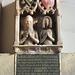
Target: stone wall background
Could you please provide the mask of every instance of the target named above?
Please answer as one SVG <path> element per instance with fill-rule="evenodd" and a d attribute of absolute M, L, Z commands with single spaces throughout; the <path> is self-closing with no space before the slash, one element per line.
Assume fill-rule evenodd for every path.
<path fill-rule="evenodd" d="M 14 75 L 14 55 L 6 54 L 0 54 L 0 75 Z"/>
<path fill-rule="evenodd" d="M 61 55 L 61 75 L 75 75 L 75 53 L 64 53 L 62 54 Z M 14 54 L 10 55 L 11 54 L 0 54 L 0 75 L 14 75 Z"/>
<path fill-rule="evenodd" d="M 15 14 L 15 0 L 0 0 L 0 2 L 2 5 L 2 15 L 1 13 L 2 19 L 2 24 L 0 24 L 0 47 L 1 45 L 0 52 L 1 52 L 0 55 L 0 75 L 14 75 L 14 53 L 13 55 L 14 51 L 13 47 L 14 41 L 14 26 L 15 18 L 14 20 Z M 75 44 L 75 21 L 74 23 L 75 13 L 74 15 L 75 11 L 75 0 L 60 0 L 61 16 L 62 16 L 61 20 L 62 28 L 62 32 L 63 46 L 64 46 L 62 50 L 61 59 L 61 63 L 62 75 L 75 75 L 75 70 L 74 72 L 75 66 L 75 46 L 74 48 Z"/>

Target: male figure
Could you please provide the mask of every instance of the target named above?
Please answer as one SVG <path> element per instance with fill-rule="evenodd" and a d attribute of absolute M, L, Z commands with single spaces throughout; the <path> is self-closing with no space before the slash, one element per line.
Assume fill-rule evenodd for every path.
<path fill-rule="evenodd" d="M 23 38 L 20 40 L 20 44 L 30 45 L 37 44 L 39 43 L 38 36 L 37 32 L 33 29 L 33 18 L 29 15 L 25 17 L 27 18 L 24 19 L 24 28 L 22 32 L 23 37 L 22 35 Z"/>

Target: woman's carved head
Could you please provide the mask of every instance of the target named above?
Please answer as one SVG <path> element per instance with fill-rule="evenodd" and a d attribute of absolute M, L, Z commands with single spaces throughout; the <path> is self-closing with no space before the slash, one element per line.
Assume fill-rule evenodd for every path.
<path fill-rule="evenodd" d="M 52 28 L 52 21 L 51 17 L 47 16 L 45 16 L 42 20 L 42 27 L 44 28 L 48 27 L 46 28 Z"/>

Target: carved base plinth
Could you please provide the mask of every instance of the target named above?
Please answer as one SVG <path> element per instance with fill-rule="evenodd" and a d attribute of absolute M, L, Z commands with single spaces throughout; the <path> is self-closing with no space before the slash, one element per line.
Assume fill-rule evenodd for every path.
<path fill-rule="evenodd" d="M 21 45 L 17 45 L 19 46 L 15 46 L 15 52 L 18 53 L 33 54 L 55 54 L 59 53 L 62 47 L 62 45 L 53 45 L 49 46 L 45 45 L 37 45 L 31 46 Z"/>

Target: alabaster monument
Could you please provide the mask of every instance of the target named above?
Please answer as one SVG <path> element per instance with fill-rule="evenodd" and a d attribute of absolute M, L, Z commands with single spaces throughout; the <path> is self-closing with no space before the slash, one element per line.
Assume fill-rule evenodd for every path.
<path fill-rule="evenodd" d="M 61 69 L 60 71 L 60 66 L 62 66 L 58 63 L 60 63 L 60 53 L 63 46 L 62 44 L 61 27 L 61 20 L 59 4 L 59 0 L 16 0 L 16 5 L 15 28 L 15 38 L 14 42 L 15 56 L 15 73 L 13 74 L 18 75 L 60 75 Z"/>
<path fill-rule="evenodd" d="M 34 50 L 36 54 L 41 52 L 42 53 L 46 53 L 46 52 L 50 54 L 55 54 L 60 52 L 62 47 L 61 31 L 60 16 L 59 4 L 59 0 L 53 0 L 49 2 L 49 0 L 47 0 L 48 2 L 48 3 L 44 0 L 27 0 L 29 1 L 25 0 L 16 0 L 16 12 L 15 27 L 15 41 L 14 43 L 15 51 L 30 51 Z"/>

